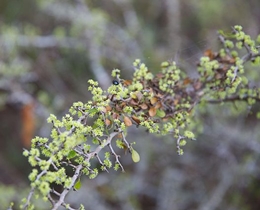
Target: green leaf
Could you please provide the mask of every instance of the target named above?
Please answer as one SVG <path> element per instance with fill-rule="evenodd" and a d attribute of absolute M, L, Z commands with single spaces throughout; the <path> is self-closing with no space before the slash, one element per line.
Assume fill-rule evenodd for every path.
<path fill-rule="evenodd" d="M 156 111 L 156 115 L 161 118 L 165 117 L 166 114 L 165 113 L 163 110 L 157 109 Z"/>
<path fill-rule="evenodd" d="M 91 114 L 95 115 L 98 111 L 98 109 L 94 108 L 92 109 L 91 109 L 87 112 L 90 114 Z"/>
<path fill-rule="evenodd" d="M 75 190 L 79 190 L 81 187 L 81 183 L 80 179 L 75 183 L 74 188 Z"/>
<path fill-rule="evenodd" d="M 138 162 L 140 161 L 140 157 L 138 153 L 138 152 L 133 149 L 132 150 L 132 158 L 133 162 L 137 163 Z"/>
<path fill-rule="evenodd" d="M 74 158 L 75 157 L 77 153 L 73 150 L 71 150 L 68 155 L 67 158 L 70 159 Z"/>

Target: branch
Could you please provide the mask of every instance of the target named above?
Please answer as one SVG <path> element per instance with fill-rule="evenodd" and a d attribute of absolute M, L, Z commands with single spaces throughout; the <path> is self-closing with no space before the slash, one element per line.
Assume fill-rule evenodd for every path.
<path fill-rule="evenodd" d="M 217 100 L 211 99 L 213 100 L 206 100 L 207 103 L 216 104 L 226 102 L 244 101 L 246 101 L 247 103 L 248 99 L 253 99 L 259 102 L 260 102 L 260 98 L 258 97 L 251 96 L 247 96 L 241 97 L 236 95 L 234 96 L 222 99 Z"/>
<path fill-rule="evenodd" d="M 59 199 L 56 203 L 52 209 L 53 210 L 57 210 L 64 202 L 64 200 L 69 191 L 73 188 L 80 175 L 81 170 L 83 169 L 83 165 L 81 164 L 77 166 L 74 174 L 72 177 L 71 183 L 68 188 L 65 188 L 61 194 L 60 193 Z M 86 159 L 85 160 L 86 162 L 90 162 L 90 160 L 94 157 L 99 154 L 99 153 L 105 146 L 110 145 L 112 140 L 115 136 L 119 134 L 119 132 L 112 132 L 108 137 L 105 143 L 106 144 L 100 145 L 92 152 L 90 154 L 89 152 Z"/>

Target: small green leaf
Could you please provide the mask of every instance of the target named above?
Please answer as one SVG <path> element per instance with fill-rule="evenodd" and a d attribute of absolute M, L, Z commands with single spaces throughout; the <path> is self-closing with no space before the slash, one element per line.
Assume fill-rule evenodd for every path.
<path fill-rule="evenodd" d="M 140 157 L 138 153 L 136 153 L 138 152 L 133 149 L 132 150 L 132 158 L 133 162 L 137 163 L 138 162 L 140 161 Z"/>
<path fill-rule="evenodd" d="M 98 109 L 94 108 L 92 109 L 90 109 L 89 112 L 88 110 L 89 114 L 95 115 L 98 111 Z"/>
<path fill-rule="evenodd" d="M 67 158 L 70 159 L 74 158 L 75 157 L 77 153 L 73 150 L 71 150 L 68 155 Z"/>
<path fill-rule="evenodd" d="M 75 190 L 79 190 L 81 187 L 81 183 L 80 179 L 75 183 L 74 188 Z"/>
<path fill-rule="evenodd" d="M 165 113 L 163 110 L 157 109 L 156 111 L 156 115 L 161 118 L 165 117 L 166 114 Z"/>

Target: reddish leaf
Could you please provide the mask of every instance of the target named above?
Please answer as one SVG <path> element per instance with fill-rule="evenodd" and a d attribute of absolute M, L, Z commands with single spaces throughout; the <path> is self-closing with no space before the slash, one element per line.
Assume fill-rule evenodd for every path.
<path fill-rule="evenodd" d="M 132 84 L 132 81 L 130 80 L 123 80 L 123 84 L 124 86 L 128 86 Z"/>
<path fill-rule="evenodd" d="M 190 84 L 192 80 L 188 77 L 183 80 L 183 85 L 185 85 Z"/>
<path fill-rule="evenodd" d="M 206 56 L 210 58 L 210 60 L 213 60 L 215 56 L 211 49 L 207 49 L 204 53 L 204 56 Z"/>
<path fill-rule="evenodd" d="M 35 128 L 35 123 L 34 108 L 34 104 L 32 103 L 30 104 L 26 104 L 22 107 L 21 112 L 22 126 L 21 133 L 21 137 L 23 145 L 24 146 L 28 148 L 29 146 L 30 148 L 31 140 L 33 137 L 34 132 Z"/>

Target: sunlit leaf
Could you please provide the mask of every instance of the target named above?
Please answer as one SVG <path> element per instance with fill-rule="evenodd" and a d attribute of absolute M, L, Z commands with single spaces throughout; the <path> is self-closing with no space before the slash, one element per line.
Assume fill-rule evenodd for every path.
<path fill-rule="evenodd" d="M 140 161 L 140 154 L 139 156 L 138 152 L 133 149 L 132 150 L 132 158 L 133 162 L 135 162 L 136 163 Z"/>
<path fill-rule="evenodd" d="M 98 109 L 94 108 L 92 110 L 91 108 L 88 112 L 89 114 L 93 114 L 93 115 L 97 113 L 98 111 Z"/>
<path fill-rule="evenodd" d="M 79 178 L 78 181 L 75 183 L 74 188 L 75 190 L 79 190 L 81 187 L 81 182 Z"/>
<path fill-rule="evenodd" d="M 74 158 L 75 157 L 77 153 L 73 150 L 71 150 L 68 155 L 67 158 L 70 159 Z"/>
<path fill-rule="evenodd" d="M 136 93 L 132 93 L 131 96 L 131 98 L 136 99 L 137 99 L 137 97 Z"/>
<path fill-rule="evenodd" d="M 161 109 L 157 109 L 156 111 L 156 115 L 161 118 L 165 117 L 166 113 L 162 110 Z"/>

